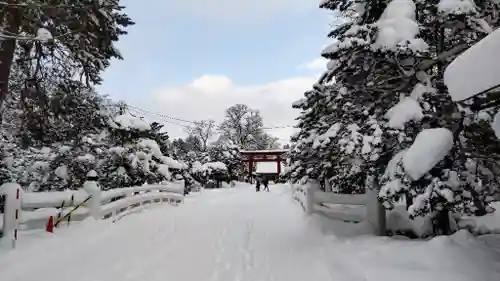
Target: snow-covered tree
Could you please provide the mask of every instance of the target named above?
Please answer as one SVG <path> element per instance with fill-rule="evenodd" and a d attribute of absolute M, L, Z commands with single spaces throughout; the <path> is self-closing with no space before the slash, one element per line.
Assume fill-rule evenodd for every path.
<path fill-rule="evenodd" d="M 172 141 L 172 145 L 174 150 L 174 153 L 179 159 L 188 163 L 192 163 L 195 161 L 199 161 L 203 162 L 207 156 L 208 151 L 204 151 L 202 143 L 198 137 L 190 135 L 185 139 L 179 138 Z"/>
<path fill-rule="evenodd" d="M 393 158 L 380 182 L 383 187 L 380 194 L 387 206 L 398 200 L 401 195 L 405 195 L 411 216 L 422 215 L 430 215 L 436 222 L 440 233 L 450 233 L 448 210 L 463 211 L 480 215 L 492 210 L 487 205 L 498 193 L 498 183 L 495 179 L 498 169 L 496 163 L 486 162 L 481 155 L 498 155 L 498 141 L 493 138 L 492 130 L 477 131 L 485 126 L 481 119 L 466 112 L 460 112 L 459 108 L 452 102 L 443 81 L 444 69 L 462 50 L 466 49 L 486 35 L 491 29 L 484 17 L 486 11 L 490 12 L 496 4 L 485 1 L 476 4 L 466 1 L 440 0 L 442 1 L 416 1 L 419 13 L 417 18 L 422 36 L 428 46 L 427 54 L 413 57 L 413 65 L 408 72 L 414 74 L 412 78 L 417 83 L 409 96 L 415 98 L 422 110 L 405 110 L 396 116 L 414 115 L 418 119 L 412 118 L 415 123 L 402 122 L 403 127 L 392 132 L 395 137 L 391 141 Z M 441 148 L 426 150 L 433 145 L 420 145 L 424 140 L 423 135 L 433 139 L 434 144 L 443 143 L 447 154 L 440 154 Z M 449 132 L 444 139 L 437 134 L 430 134 L 428 128 L 440 128 Z M 439 154 L 439 159 L 434 158 Z"/>
<path fill-rule="evenodd" d="M 468 1 L 421 1 L 403 0 L 381 1 L 344 1 L 326 0 L 320 5 L 325 8 L 338 9 L 349 18 L 329 34 L 337 40 L 323 51 L 323 56 L 330 60 L 326 71 L 312 89 L 305 93 L 305 98 L 295 103 L 294 107 L 302 110 L 298 125 L 300 132 L 292 138 L 294 142 L 287 169 L 288 175 L 294 181 L 316 179 L 341 192 L 363 192 L 366 187 L 375 188 L 379 185 L 383 186 L 380 196 L 388 207 L 402 196 L 406 197 L 412 216 L 432 214 L 438 220 L 451 209 L 459 210 L 486 209 L 485 205 L 498 190 L 493 176 L 495 168 L 471 156 L 477 139 L 471 138 L 473 122 L 462 122 L 464 118 L 449 97 L 442 80 L 444 68 L 459 52 L 484 36 L 489 28 L 482 18 L 481 5 L 475 6 Z M 433 146 L 422 146 L 425 136 L 433 138 L 442 146 L 432 150 L 416 152 L 423 147 L 429 149 Z M 488 150 L 497 146 L 490 138 L 486 138 Z M 491 13 L 495 4 L 489 3 L 487 12 Z"/>
<path fill-rule="evenodd" d="M 208 155 L 208 162 L 220 162 L 225 165 L 228 176 L 232 178 L 238 176 L 241 172 L 243 162 L 239 150 L 238 146 L 236 145 L 230 140 L 224 137 L 220 137 L 220 138 L 209 146 Z"/>
<path fill-rule="evenodd" d="M 190 139 L 197 139 L 197 141 L 201 144 L 199 148 L 200 151 L 206 152 L 209 142 L 209 141 L 215 133 L 216 129 L 216 124 L 214 120 L 208 119 L 210 120 L 203 120 L 196 122 L 193 126 L 189 127 L 188 131 Z"/>
<path fill-rule="evenodd" d="M 19 72 L 24 75 L 23 83 L 30 84 L 25 88 L 31 91 L 35 88 L 40 93 L 39 86 L 44 91 L 50 91 L 61 83 L 73 80 L 78 77 L 88 85 L 101 82 L 100 73 L 109 65 L 112 58 L 121 58 L 120 54 L 114 45 L 121 35 L 126 34 L 124 28 L 134 23 L 123 11 L 123 6 L 119 6 L 119 0 L 102 0 L 48 1 L 43 0 L 29 1 L 1 1 L 0 25 L 2 47 L 0 53 L 0 107 L 8 95 L 8 87 L 13 63 L 18 64 L 23 70 Z"/>
<path fill-rule="evenodd" d="M 167 143 L 168 135 L 162 131 L 162 126 L 157 123 L 148 123 L 140 118 L 113 108 L 105 108 L 89 106 L 87 117 L 98 116 L 99 124 L 90 126 L 79 131 L 75 129 L 75 136 L 65 135 L 63 127 L 55 126 L 57 130 L 51 133 L 55 134 L 52 144 L 47 140 L 37 147 L 31 146 L 24 150 L 16 139 L 8 139 L 1 143 L 2 160 L 0 171 L 0 178 L 4 181 L 16 181 L 31 191 L 77 189 L 81 187 L 86 179 L 86 174 L 91 170 L 97 171 L 100 183 L 104 189 L 117 188 L 173 180 L 175 174 L 181 173 L 189 167 L 185 164 L 170 157 Z M 61 124 L 65 124 L 71 128 L 78 128 L 79 122 L 90 122 L 85 120 L 66 118 L 70 115 L 66 113 Z M 106 102 L 100 105 L 106 107 Z"/>
<path fill-rule="evenodd" d="M 226 109 L 224 121 L 219 125 L 219 130 L 224 137 L 230 140 L 241 149 L 267 149 L 279 147 L 277 144 L 277 139 L 269 135 L 263 130 L 264 126 L 263 119 L 259 111 L 250 108 L 246 105 L 242 104 L 237 104 Z"/>
<path fill-rule="evenodd" d="M 372 187 L 367 182 L 380 173 L 388 159 L 383 140 L 387 134 L 383 129 L 387 111 L 398 103 L 401 93 L 411 87 L 411 79 L 406 77 L 404 68 L 412 62 L 407 59 L 415 54 L 425 52 L 427 46 L 418 36 L 418 27 L 415 21 L 415 14 L 408 10 L 414 8 L 413 2 L 400 0 L 390 4 L 384 12 L 380 14 L 380 7 L 373 6 L 370 10 L 371 15 L 364 15 L 362 9 L 346 9 L 352 18 L 339 26 L 329 34 L 337 40 L 323 51 L 322 55 L 329 60 L 328 69 L 314 86 L 312 90 L 305 93 L 305 98 L 295 103 L 293 107 L 302 109 L 302 114 L 299 118 L 300 133 L 292 138 L 296 143 L 292 150 L 289 173 L 292 179 L 305 181 L 310 178 L 326 181 L 338 191 L 347 193 L 364 191 L 366 187 Z M 358 1 L 355 5 L 374 4 L 369 1 Z M 322 7 L 337 7 L 333 0 L 331 5 L 325 2 Z M 379 14 L 379 19 L 375 20 L 375 13 Z M 386 3 L 378 3 L 384 7 Z"/>
<path fill-rule="evenodd" d="M 102 113 L 107 110 L 106 105 L 106 97 L 99 95 L 91 89 L 81 87 L 79 82 L 73 82 L 63 85 L 62 84 L 51 95 L 42 97 L 38 96 L 31 98 L 26 97 L 22 102 L 22 110 L 18 116 L 21 121 L 16 131 L 11 132 L 21 138 L 22 143 L 26 146 L 35 145 L 47 145 L 55 142 L 72 141 L 78 141 L 82 135 L 89 134 L 98 134 L 107 126 L 106 121 L 106 115 Z"/>

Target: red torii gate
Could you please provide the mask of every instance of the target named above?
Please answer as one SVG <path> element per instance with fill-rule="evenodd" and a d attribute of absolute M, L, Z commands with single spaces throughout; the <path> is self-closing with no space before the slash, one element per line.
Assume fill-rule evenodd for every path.
<path fill-rule="evenodd" d="M 244 150 L 240 151 L 241 155 L 242 155 L 243 161 L 248 163 L 248 168 L 249 176 L 253 175 L 253 167 L 254 163 L 261 162 L 276 162 L 277 168 L 277 175 L 281 174 L 281 162 L 285 160 L 281 156 L 289 151 L 281 149 L 282 150 Z"/>

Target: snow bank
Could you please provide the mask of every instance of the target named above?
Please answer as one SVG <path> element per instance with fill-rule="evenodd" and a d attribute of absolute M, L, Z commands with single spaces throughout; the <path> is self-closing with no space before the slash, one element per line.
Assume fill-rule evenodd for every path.
<path fill-rule="evenodd" d="M 500 202 L 495 202 L 490 205 L 497 210 L 495 212 L 478 217 L 474 216 L 473 217 L 469 216 L 463 216 L 458 222 L 458 226 L 461 228 L 466 229 L 477 235 L 492 234 L 500 234 Z"/>
<path fill-rule="evenodd" d="M 342 253 L 337 260 L 337 268 L 348 268 L 352 274 L 338 280 L 370 280 L 399 281 L 403 280 L 414 281 L 428 280 L 437 281 L 470 281 L 474 280 L 491 281 L 499 280 L 500 268 L 500 255 L 494 252 L 489 246 L 478 240 L 466 231 L 460 231 L 452 235 L 436 237 L 428 241 L 410 241 L 405 239 L 383 238 L 362 237 L 357 239 L 350 239 L 342 243 L 338 241 L 334 244 L 337 252 Z M 330 266 L 334 266 L 333 260 Z"/>
<path fill-rule="evenodd" d="M 427 241 L 413 241 L 367 235 L 363 235 L 364 224 L 336 223 L 318 216 L 304 217 L 302 209 L 292 202 L 284 188 L 277 186 L 268 194 L 256 193 L 252 188 L 223 189 L 198 194 L 180 208 L 166 207 L 152 208 L 145 212 L 136 214 L 113 224 L 110 220 L 96 221 L 87 220 L 76 226 L 59 230 L 56 235 L 42 234 L 36 238 L 21 240 L 15 251 L 0 251 L 0 269 L 2 281 L 34 280 L 43 281 L 126 280 L 134 276 L 138 280 L 156 281 L 161 280 L 228 280 L 273 280 L 302 281 L 306 280 L 383 281 L 499 281 L 500 271 L 500 256 L 487 245 L 463 231 L 450 236 L 437 237 Z M 353 237 L 354 232 L 361 236 Z"/>
<path fill-rule="evenodd" d="M 402 159 L 404 167 L 407 173 L 413 180 L 417 180 L 430 170 L 449 153 L 453 145 L 453 137 L 452 132 L 444 128 L 435 128 L 433 129 L 426 129 L 421 131 L 417 136 L 414 142 L 404 155 Z"/>
<path fill-rule="evenodd" d="M 453 101 L 459 101 L 467 99 L 475 95 L 500 85 L 500 76 L 497 74 L 500 73 L 500 56 L 497 54 L 500 49 L 500 29 L 498 29 L 471 47 L 455 59 L 446 69 L 444 75 L 444 80 Z"/>
<path fill-rule="evenodd" d="M 387 230 L 394 235 L 402 234 L 409 235 L 414 235 L 416 239 L 416 237 L 421 237 L 432 236 L 433 232 L 432 223 L 429 217 L 424 217 L 418 216 L 413 219 L 410 219 L 410 215 L 406 209 L 406 207 L 402 205 L 398 205 L 393 209 L 387 212 Z"/>

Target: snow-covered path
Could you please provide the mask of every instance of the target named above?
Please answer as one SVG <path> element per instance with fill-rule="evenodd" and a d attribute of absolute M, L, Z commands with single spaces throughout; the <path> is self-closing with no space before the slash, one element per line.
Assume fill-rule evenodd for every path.
<path fill-rule="evenodd" d="M 14 251 L 0 254 L 0 281 L 123 281 L 127 280 L 148 281 L 364 281 L 423 280 L 457 281 L 461 280 L 494 281 L 487 276 L 492 270 L 493 257 L 474 243 L 479 252 L 460 244 L 454 249 L 449 239 L 414 243 L 374 237 L 360 237 L 350 240 L 325 235 L 305 217 L 301 208 L 292 201 L 288 189 L 283 186 L 272 186 L 270 193 L 263 192 L 257 193 L 249 186 L 241 186 L 233 189 L 221 190 L 207 190 L 187 198 L 185 203 L 179 207 L 163 206 L 153 207 L 141 213 L 129 216 L 113 224 L 109 221 L 94 222 L 90 221 L 61 230 L 55 235 L 50 235 L 24 242 Z M 455 258 L 462 250 L 471 257 Z M 471 266 L 471 260 L 479 263 Z"/>
<path fill-rule="evenodd" d="M 228 281 L 305 280 L 338 280 L 324 262 L 322 236 L 318 231 L 312 231 L 303 221 L 303 211 L 293 203 L 284 188 L 275 187 L 271 193 L 257 193 L 251 188 L 240 188 L 229 190 L 208 190 L 192 198 L 187 198 L 185 204 L 178 207 L 159 207 L 122 219 L 114 225 L 107 221 L 79 226 L 44 240 L 54 240 L 19 249 L 11 256 L 0 258 L 0 276 L 2 281 L 29 281 L 35 275 L 38 281 L 129 280 L 154 281 L 159 280 L 185 281 L 206 280 Z M 25 257 L 15 257 L 21 254 Z"/>

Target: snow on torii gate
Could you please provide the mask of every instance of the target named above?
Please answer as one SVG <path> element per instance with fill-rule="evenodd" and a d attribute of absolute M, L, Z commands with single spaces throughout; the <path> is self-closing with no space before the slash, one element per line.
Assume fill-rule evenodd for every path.
<path fill-rule="evenodd" d="M 248 162 L 248 166 L 249 176 L 252 176 L 254 163 L 263 162 L 276 162 L 277 172 L 278 176 L 281 172 L 281 162 L 284 161 L 282 156 L 289 151 L 288 150 L 280 150 L 244 150 L 240 151 L 244 162 Z"/>

